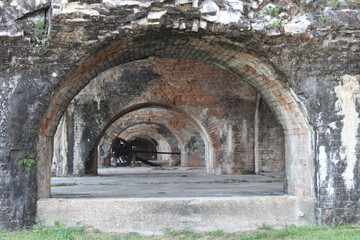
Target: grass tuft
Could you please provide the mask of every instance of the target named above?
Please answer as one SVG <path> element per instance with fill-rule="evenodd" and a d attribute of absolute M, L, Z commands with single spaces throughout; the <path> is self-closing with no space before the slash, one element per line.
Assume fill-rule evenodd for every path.
<path fill-rule="evenodd" d="M 214 231 L 208 232 L 204 235 L 211 237 L 223 237 L 225 234 L 226 233 L 222 230 L 218 230 Z"/>
<path fill-rule="evenodd" d="M 292 239 L 303 240 L 360 240 L 360 227 L 340 224 L 336 224 L 332 226 L 325 227 L 319 226 L 307 226 L 297 227 L 292 225 L 288 226 L 281 230 L 275 230 L 270 225 L 264 224 L 260 226 L 254 231 L 230 233 L 226 233 L 222 230 L 218 230 L 205 233 L 199 233 L 189 228 L 179 231 L 168 228 L 163 230 L 164 236 L 145 236 L 135 232 L 131 232 L 126 234 L 115 234 L 103 233 L 93 228 L 82 226 L 79 222 L 73 227 L 69 227 L 60 222 L 54 222 L 53 227 L 46 227 L 37 225 L 31 229 L 26 229 L 10 232 L 0 229 L 0 240 L 36 240 L 40 239 L 51 240 L 148 240 L 158 240 L 162 239 L 179 240 L 183 239 L 192 240 L 196 239 L 217 240 L 224 239 L 253 240 L 257 239 L 268 240 L 288 240 Z"/>

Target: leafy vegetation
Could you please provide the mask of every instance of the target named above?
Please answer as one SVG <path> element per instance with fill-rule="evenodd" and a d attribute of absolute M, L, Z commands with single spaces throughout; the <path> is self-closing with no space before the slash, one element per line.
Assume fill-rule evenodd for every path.
<path fill-rule="evenodd" d="M 311 53 L 310 52 L 309 57 L 311 59 L 313 59 L 317 56 L 315 54 Z"/>
<path fill-rule="evenodd" d="M 340 1 L 338 0 L 330 0 L 329 3 L 331 6 L 335 7 L 340 5 Z"/>
<path fill-rule="evenodd" d="M 277 6 L 273 8 L 269 8 L 265 9 L 264 13 L 265 17 L 266 15 L 274 17 L 276 17 L 281 13 L 284 11 L 284 7 L 282 6 Z"/>
<path fill-rule="evenodd" d="M 32 154 L 28 155 L 23 152 L 20 152 L 20 157 L 17 163 L 17 165 L 24 168 L 27 173 L 29 173 L 33 165 L 35 165 L 36 161 L 35 158 L 35 154 Z"/>
<path fill-rule="evenodd" d="M 323 22 L 327 20 L 327 17 L 323 16 L 322 16 L 318 19 Z"/>
<path fill-rule="evenodd" d="M 55 222 L 53 227 L 49 228 L 38 225 L 28 230 L 25 229 L 17 231 L 9 232 L 5 230 L 0 230 L 0 239 L 7 240 L 36 240 L 40 239 L 51 240 L 84 240 L 86 239 L 93 240 L 158 240 L 162 239 L 181 240 L 203 239 L 212 240 L 219 239 L 228 240 L 232 239 L 245 240 L 288 240 L 292 239 L 303 240 L 360 240 L 360 226 L 338 225 L 329 227 L 311 226 L 297 227 L 293 226 L 289 226 L 281 230 L 275 230 L 270 225 L 264 224 L 254 231 L 231 233 L 226 233 L 222 230 L 218 230 L 205 233 L 197 232 L 191 229 L 187 229 L 179 231 L 169 229 L 165 229 L 162 236 L 146 236 L 133 232 L 125 234 L 108 234 L 102 233 L 98 230 L 89 227 L 85 227 L 78 223 L 73 227 L 69 227 L 59 222 Z"/>
<path fill-rule="evenodd" d="M 43 46 L 48 38 L 47 34 L 46 36 L 45 25 L 45 19 L 43 20 L 38 20 L 38 21 L 34 23 L 34 27 L 32 33 L 30 41 L 38 52 L 40 51 L 40 47 Z"/>
<path fill-rule="evenodd" d="M 273 27 L 277 26 L 281 24 L 282 20 L 281 18 L 277 19 L 276 19 L 269 24 L 269 27 Z"/>
<path fill-rule="evenodd" d="M 225 234 L 226 233 L 222 230 L 215 230 L 217 231 L 212 231 L 205 234 L 206 236 L 213 237 L 223 237 Z"/>
<path fill-rule="evenodd" d="M 346 7 L 351 8 L 355 8 L 359 7 L 360 3 L 360 0 L 343 0 L 345 1 L 337 0 L 328 0 L 328 1 L 320 3 L 319 6 L 321 10 L 325 10 L 327 8 L 325 7 L 330 7 L 332 9 L 336 9 L 342 6 L 346 8 Z"/>

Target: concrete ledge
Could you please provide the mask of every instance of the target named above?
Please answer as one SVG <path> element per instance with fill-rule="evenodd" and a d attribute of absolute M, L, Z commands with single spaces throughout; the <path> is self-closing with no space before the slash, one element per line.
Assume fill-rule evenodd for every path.
<path fill-rule="evenodd" d="M 121 199 L 117 198 L 95 199 L 39 199 L 37 207 L 37 215 L 39 222 L 50 227 L 54 221 L 60 221 L 70 226 L 75 225 L 76 222 L 80 222 L 84 225 L 88 225 L 105 232 L 136 232 L 146 234 L 158 233 L 166 228 L 177 229 L 189 228 L 199 231 L 223 230 L 227 232 L 241 231 L 254 229 L 265 223 L 277 227 L 294 224 L 299 225 L 315 224 L 314 209 L 314 199 L 289 196 L 268 196 L 262 197 L 194 198 L 145 198 Z"/>

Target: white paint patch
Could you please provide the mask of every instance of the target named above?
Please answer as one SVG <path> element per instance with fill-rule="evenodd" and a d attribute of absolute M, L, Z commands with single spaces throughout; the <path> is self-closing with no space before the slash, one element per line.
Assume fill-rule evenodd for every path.
<path fill-rule="evenodd" d="M 108 3 L 113 5 L 114 6 L 138 6 L 140 5 L 140 1 L 131 1 L 115 0 L 103 0 L 103 3 Z"/>
<path fill-rule="evenodd" d="M 254 30 L 260 31 L 264 29 L 265 28 L 265 24 L 262 22 L 257 22 L 255 23 L 254 23 L 251 25 Z"/>
<path fill-rule="evenodd" d="M 326 180 L 327 172 L 327 156 L 325 148 L 325 146 L 320 146 L 319 149 L 319 177 L 320 181 L 324 181 Z"/>
<path fill-rule="evenodd" d="M 0 36 L 9 36 L 13 37 L 18 36 L 22 36 L 24 35 L 23 32 L 18 32 L 4 31 L 0 31 Z"/>
<path fill-rule="evenodd" d="M 168 11 L 166 10 L 162 10 L 164 11 L 150 12 L 149 12 L 148 17 L 149 21 L 151 18 L 152 20 L 159 19 Z"/>
<path fill-rule="evenodd" d="M 228 126 L 226 126 L 227 128 L 227 150 L 225 160 L 226 160 L 225 163 L 227 174 L 231 174 L 233 173 L 233 169 L 234 159 L 233 152 L 234 143 L 233 145 L 234 138 L 233 134 L 232 125 Z"/>
<path fill-rule="evenodd" d="M 202 14 L 209 14 L 214 15 L 218 13 L 220 9 L 216 3 L 214 1 L 210 0 L 207 0 L 205 1 L 201 4 L 200 11 Z"/>
<path fill-rule="evenodd" d="M 233 10 L 235 10 L 243 12 L 244 10 L 243 2 L 239 0 L 229 0 L 227 1 L 229 5 L 230 5 Z"/>
<path fill-rule="evenodd" d="M 242 15 L 240 12 L 227 10 L 228 11 L 221 11 L 219 12 L 219 16 L 218 21 L 221 23 L 227 24 L 230 23 L 237 23 L 240 19 Z"/>
<path fill-rule="evenodd" d="M 4 79 L 5 80 L 0 79 L 2 82 L 0 90 L 0 97 L 1 95 L 0 102 L 0 126 L 1 128 L 5 121 L 5 117 L 8 113 L 8 104 L 7 104 L 10 98 L 14 93 L 19 81 L 20 77 L 18 76 L 17 76 L 12 80 L 8 81 Z"/>
<path fill-rule="evenodd" d="M 298 34 L 306 32 L 307 28 L 312 23 L 308 20 L 306 15 L 302 15 L 298 16 L 295 16 L 290 22 L 283 25 L 286 33 L 294 34 Z"/>
<path fill-rule="evenodd" d="M 18 6 L 18 1 L 16 0 L 14 0 L 10 2 L 10 5 L 14 7 Z"/>
<path fill-rule="evenodd" d="M 337 165 L 339 163 L 340 159 L 338 157 L 336 153 L 332 152 L 331 151 L 330 156 L 331 162 L 335 165 Z"/>
<path fill-rule="evenodd" d="M 347 166 L 345 170 L 342 175 L 343 179 L 344 179 L 347 190 L 350 190 L 354 188 L 354 170 L 357 160 L 356 155 L 356 151 L 358 126 L 360 122 L 356 108 L 356 104 L 360 97 L 360 91 L 359 80 L 360 76 L 356 77 L 345 75 L 342 79 L 344 83 L 334 88 L 336 94 L 339 100 L 336 103 L 337 114 L 343 115 L 344 117 L 342 121 L 343 125 L 341 136 L 342 146 L 340 150 L 340 157 L 342 161 L 346 161 Z"/>
<path fill-rule="evenodd" d="M 63 116 L 60 121 L 58 125 L 56 133 L 54 137 L 54 151 L 52 163 L 52 173 L 55 173 L 57 177 L 58 176 L 66 176 L 67 172 L 67 161 L 68 163 L 67 154 L 68 150 L 67 137 L 67 122 L 65 117 Z M 71 105 L 68 106 L 71 107 Z"/>
<path fill-rule="evenodd" d="M 140 2 L 140 7 L 142 7 L 147 8 L 151 6 L 151 2 Z"/>
<path fill-rule="evenodd" d="M 89 7 L 91 6 L 86 4 L 85 5 L 75 2 L 71 2 L 73 3 L 69 3 L 65 4 L 61 10 L 61 13 L 65 14 L 74 13 L 79 13 L 77 12 L 81 11 L 81 13 L 85 15 L 86 14 L 92 16 L 97 16 L 101 14 L 97 11 Z"/>
<path fill-rule="evenodd" d="M 329 124 L 328 123 L 328 127 L 330 127 L 332 129 L 336 129 L 337 128 L 336 123 L 337 122 L 333 122 Z"/>
<path fill-rule="evenodd" d="M 228 130 L 227 146 L 227 151 L 228 153 L 232 153 L 233 151 L 233 133 L 232 126 L 230 126 Z"/>

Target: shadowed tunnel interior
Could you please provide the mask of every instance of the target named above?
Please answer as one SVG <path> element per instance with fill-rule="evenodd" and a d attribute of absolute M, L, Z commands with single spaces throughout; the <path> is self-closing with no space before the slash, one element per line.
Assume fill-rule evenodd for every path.
<path fill-rule="evenodd" d="M 54 176 L 70 176 L 88 174 L 122 174 L 122 169 L 106 170 L 105 168 L 123 165 L 118 159 L 118 164 L 114 164 L 113 147 L 114 139 L 120 138 L 126 140 L 135 155 L 160 166 L 153 171 L 163 170 L 162 174 L 174 175 L 177 170 L 183 177 L 178 179 L 174 177 L 168 184 L 182 184 L 185 177 L 193 178 L 191 182 L 206 184 L 211 173 L 233 175 L 236 179 L 219 177 L 223 180 L 213 179 L 209 182 L 228 183 L 247 183 L 253 180 L 237 180 L 241 174 L 266 174 L 274 177 L 274 181 L 267 179 L 269 183 L 276 182 L 273 191 L 266 185 L 260 192 L 264 194 L 274 192 L 278 194 L 283 191 L 282 186 L 284 170 L 285 147 L 284 130 L 266 103 L 255 89 L 237 77 L 213 66 L 196 61 L 189 60 L 151 58 L 117 66 L 106 71 L 91 81 L 72 101 L 65 112 L 55 135 L 54 154 L 52 170 Z M 132 171 L 138 178 L 140 173 L 144 178 L 155 177 L 154 183 L 159 173 L 154 175 L 149 171 L 147 177 L 143 169 L 137 174 L 134 168 Z M 127 159 L 127 167 L 135 167 L 126 151 L 122 157 Z M 145 162 L 136 161 L 136 167 L 150 167 Z M 215 191 L 221 192 L 221 185 L 214 187 Z M 130 170 L 123 169 L 123 174 L 128 176 Z M 150 153 L 135 153 L 138 150 L 152 152 Z M 235 184 L 235 188 L 247 189 Z M 194 194 L 182 192 L 183 196 Z M 212 157 L 214 152 L 217 152 L 217 158 Z M 199 180 L 199 173 L 205 180 Z M 197 167 L 192 170 L 185 167 Z M 249 185 L 246 192 L 251 192 Z M 168 193 L 164 190 L 164 196 Z"/>
<path fill-rule="evenodd" d="M 312 172 L 305 170 L 312 165 L 301 165 L 304 169 L 300 171 L 300 162 L 296 160 L 299 156 L 306 161 L 311 154 L 311 148 L 306 147 L 310 140 L 306 118 L 302 117 L 302 112 L 292 94 L 276 77 L 273 70 L 266 71 L 269 66 L 250 55 L 226 49 L 224 45 L 218 44 L 222 39 L 211 38 L 200 40 L 190 37 L 180 45 L 171 45 L 175 49 L 182 49 L 186 52 L 171 51 L 149 52 L 145 50 L 158 46 L 156 41 L 163 42 L 161 38 L 144 46 L 143 60 L 112 61 L 106 66 L 102 64 L 108 53 L 114 58 L 114 50 L 118 49 L 117 57 L 123 58 L 128 50 L 123 48 L 129 42 L 117 43 L 101 51 L 101 58 L 96 54 L 81 66 L 74 76 L 89 84 L 66 105 L 64 116 L 77 117 L 77 119 L 58 118 L 54 112 L 56 108 L 52 108 L 41 130 L 41 136 L 50 134 L 49 138 L 40 137 L 39 141 L 46 149 L 55 147 L 44 155 L 52 153 L 55 160 L 59 155 L 66 160 L 59 163 L 53 159 L 53 173 L 60 169 L 60 174 L 68 174 L 64 163 L 72 163 L 73 173 L 83 175 L 86 171 L 96 173 L 98 164 L 98 145 L 103 135 L 114 122 L 121 117 L 130 115 L 137 111 L 142 111 L 140 123 L 146 122 L 146 115 L 152 116 L 147 121 L 159 122 L 176 130 L 171 132 L 177 137 L 178 147 L 182 153 L 180 165 L 187 166 L 205 164 L 205 173 L 212 174 L 259 173 L 273 170 L 264 165 L 272 166 L 272 161 L 281 161 L 274 165 L 276 172 L 285 172 L 285 191 L 293 194 L 306 195 L 314 185 L 303 182 L 313 180 L 303 176 Z M 145 105 L 160 105 L 161 112 L 154 112 L 154 107 L 149 108 L 154 113 L 148 114 Z M 41 180 L 39 191 L 45 194 L 49 189 L 45 191 L 47 181 Z M 146 57 L 146 54 L 165 56 L 173 54 L 172 58 Z M 169 118 L 161 117 L 164 110 L 173 112 Z M 120 122 L 125 126 L 130 124 L 134 116 Z M 57 143 L 66 139 L 68 150 L 63 151 L 63 145 Z M 89 66 L 93 66 L 90 75 L 83 75 Z M 38 179 L 44 179 L 41 175 L 49 170 L 39 171 Z M 55 136 L 56 129 L 62 129 L 60 137 Z M 196 41 L 197 51 L 193 51 L 192 41 Z M 187 52 L 182 59 L 177 58 L 178 54 Z M 296 172 L 288 166 L 296 164 Z M 301 149 L 291 143 L 295 142 L 300 143 Z M 54 142 L 47 141 L 53 133 Z M 64 92 L 72 84 L 63 86 Z M 40 156 L 39 162 L 40 170 L 43 165 Z M 58 99 L 62 95 L 55 95 L 53 99 Z M 71 125 L 71 121 L 76 122 L 76 127 Z M 263 132 L 264 138 L 257 137 Z M 100 63 L 101 68 L 94 67 Z M 198 147 L 199 142 L 204 148 Z M 186 60 L 191 58 L 200 60 Z"/>

